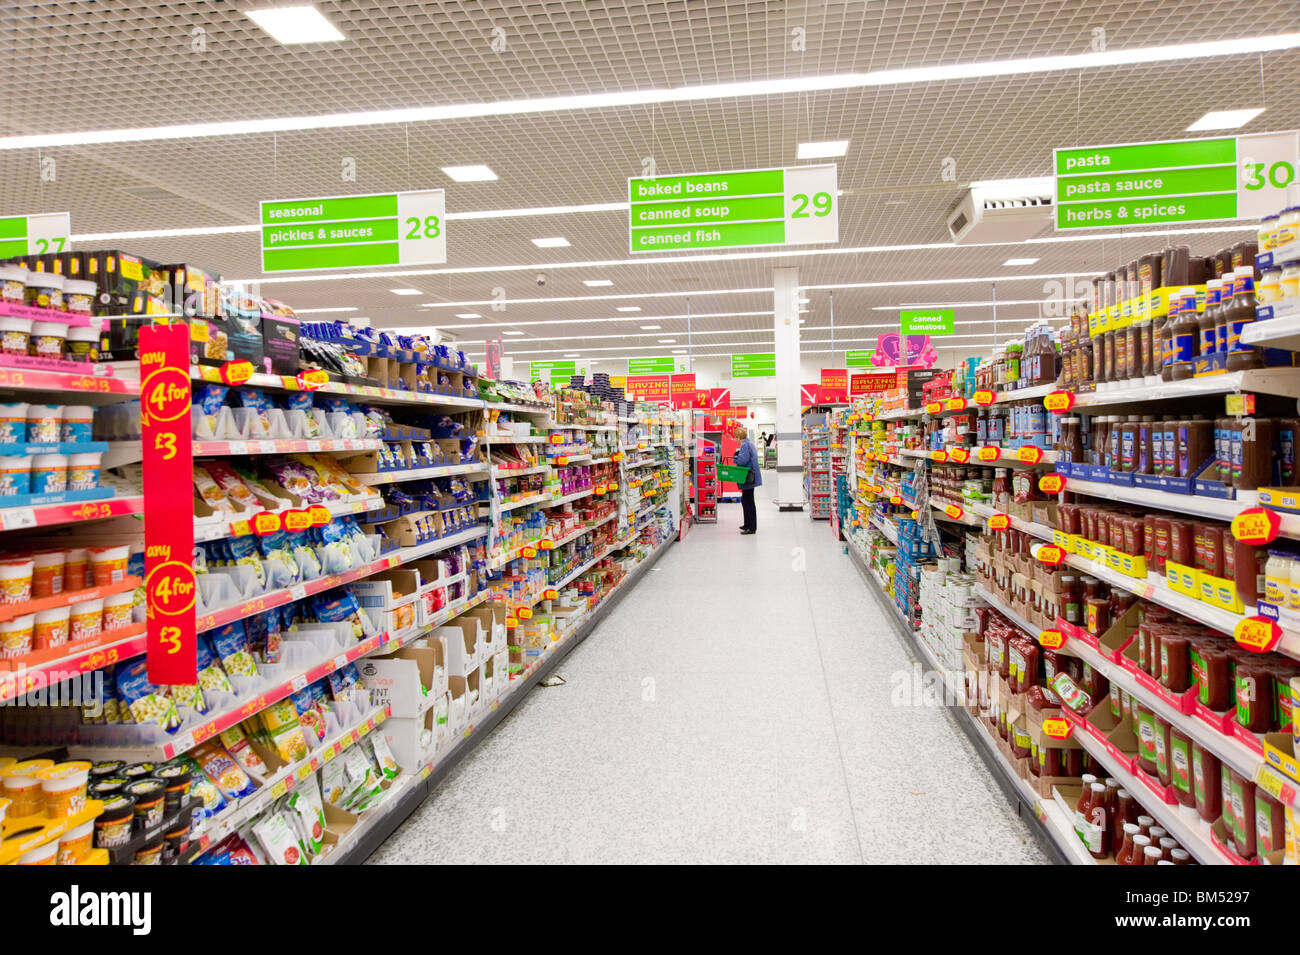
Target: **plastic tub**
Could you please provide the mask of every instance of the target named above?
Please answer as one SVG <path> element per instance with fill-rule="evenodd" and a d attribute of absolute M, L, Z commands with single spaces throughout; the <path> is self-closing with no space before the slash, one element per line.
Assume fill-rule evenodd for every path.
<path fill-rule="evenodd" d="M 59 442 L 60 438 L 63 410 L 61 405 L 39 404 L 30 404 L 27 410 L 27 441 L 33 443 L 51 444 Z"/>
<path fill-rule="evenodd" d="M 27 270 L 21 266 L 11 265 L 0 265 L 0 299 L 4 304 L 15 305 L 25 305 L 25 294 Z"/>
<path fill-rule="evenodd" d="M 41 813 L 44 804 L 42 799 L 40 773 L 54 765 L 53 759 L 33 759 L 10 765 L 0 772 L 5 797 L 11 801 L 8 810 L 9 817 L 16 819 Z"/>
<path fill-rule="evenodd" d="M 98 636 L 102 629 L 103 598 L 97 598 L 72 605 L 70 609 L 70 640 L 77 641 Z"/>
<path fill-rule="evenodd" d="M 101 814 L 94 820 L 95 832 L 95 846 L 101 848 L 109 848 L 123 845 L 131 840 L 134 817 L 134 798 L 125 793 L 121 793 L 105 800 Z"/>
<path fill-rule="evenodd" d="M 132 864 L 137 866 L 146 865 L 161 865 L 164 835 L 160 832 L 146 841 L 136 852 Z"/>
<path fill-rule="evenodd" d="M 41 598 L 53 596 L 62 593 L 65 588 L 65 571 L 67 550 L 43 550 L 32 554 L 33 565 L 32 594 L 33 598 Z"/>
<path fill-rule="evenodd" d="M 10 804 L 10 800 L 6 798 L 0 798 L 0 827 L 2 827 L 7 810 Z"/>
<path fill-rule="evenodd" d="M 27 431 L 27 417 L 29 404 L 25 402 L 0 403 L 0 443 L 8 444 L 25 442 Z"/>
<path fill-rule="evenodd" d="M 0 353 L 16 356 L 26 356 L 33 322 L 29 318 L 7 317 L 0 317 Z"/>
<path fill-rule="evenodd" d="M 46 359 L 63 360 L 64 345 L 68 329 L 64 323 L 35 321 L 32 326 L 28 351 L 29 355 Z"/>
<path fill-rule="evenodd" d="M 71 607 L 65 606 L 39 611 L 34 614 L 33 643 L 35 649 L 40 650 L 64 645 L 70 640 L 70 619 Z"/>
<path fill-rule="evenodd" d="M 87 784 L 91 765 L 90 761 L 71 761 L 57 764 L 44 770 L 39 773 L 46 815 L 51 818 L 58 819 L 71 817 L 85 808 Z"/>
<path fill-rule="evenodd" d="M 126 792 L 135 799 L 135 816 L 138 828 L 147 829 L 162 821 L 164 812 L 166 785 L 164 781 L 155 777 L 147 777 L 133 781 L 126 788 Z"/>
<path fill-rule="evenodd" d="M 27 614 L 8 621 L 0 622 L 0 657 L 7 658 L 14 658 L 26 655 L 31 652 L 33 648 L 34 614 Z"/>
<path fill-rule="evenodd" d="M 116 545 L 107 547 L 89 547 L 91 571 L 94 586 L 105 586 L 119 583 L 127 577 L 127 568 L 130 555 L 130 545 Z"/>
<path fill-rule="evenodd" d="M 80 316 L 89 317 L 93 314 L 93 305 L 97 292 L 97 284 L 92 281 L 69 279 L 65 279 L 63 292 L 65 309 L 68 313 Z M 86 326 L 72 331 L 92 331 L 97 340 L 98 330 Z"/>
<path fill-rule="evenodd" d="M 17 865 L 55 865 L 58 847 L 58 840 L 51 840 L 50 842 L 33 849 L 19 857 L 17 861 Z"/>
<path fill-rule="evenodd" d="M 94 821 L 92 820 L 70 830 L 58 839 L 57 865 L 76 865 L 91 851 L 94 835 Z"/>
<path fill-rule="evenodd" d="M 40 495 L 61 493 L 67 490 L 69 456 L 55 453 L 34 456 L 31 465 L 31 494 Z"/>
<path fill-rule="evenodd" d="M 36 272 L 28 271 L 25 281 L 25 304 L 35 307 L 52 309 L 58 311 L 63 311 L 63 276 L 49 272 Z"/>
<path fill-rule="evenodd" d="M 11 497 L 24 496 L 30 494 L 30 467 L 32 459 L 32 455 L 16 456 L 9 456 L 0 457 L 0 500 Z"/>
<path fill-rule="evenodd" d="M 99 486 L 99 480 L 101 452 L 83 452 L 68 456 L 67 491 L 81 491 L 94 489 Z"/>
<path fill-rule="evenodd" d="M 0 604 L 19 604 L 32 600 L 34 560 L 29 557 L 0 561 Z"/>
<path fill-rule="evenodd" d="M 85 443 L 93 440 L 94 410 L 92 406 L 82 406 L 71 405 L 63 407 L 60 432 L 60 440 L 64 442 L 77 443 Z M 73 329 L 77 331 L 82 329 Z"/>
<path fill-rule="evenodd" d="M 89 554 L 85 548 L 75 548 L 67 551 L 64 575 L 64 589 L 70 591 L 84 590 L 89 586 Z"/>
<path fill-rule="evenodd" d="M 133 616 L 134 592 L 130 590 L 105 597 L 103 602 L 102 623 L 102 630 L 107 631 L 115 630 L 131 625 Z"/>
<path fill-rule="evenodd" d="M 70 328 L 65 344 L 66 354 L 66 360 L 84 363 L 91 363 L 99 360 L 100 333 L 94 328 L 87 326 Z"/>

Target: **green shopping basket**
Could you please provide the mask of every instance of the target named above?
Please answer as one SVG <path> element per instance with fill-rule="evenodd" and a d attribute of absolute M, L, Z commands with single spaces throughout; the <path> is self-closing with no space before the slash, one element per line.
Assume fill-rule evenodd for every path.
<path fill-rule="evenodd" d="M 744 466 L 724 465 L 719 464 L 717 468 L 717 474 L 719 479 L 724 482 L 733 483 L 738 485 L 748 483 L 750 479 L 750 469 Z"/>

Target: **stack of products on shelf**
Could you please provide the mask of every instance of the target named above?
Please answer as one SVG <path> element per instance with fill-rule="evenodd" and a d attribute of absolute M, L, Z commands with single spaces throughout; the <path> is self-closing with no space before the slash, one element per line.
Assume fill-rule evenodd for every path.
<path fill-rule="evenodd" d="M 803 438 L 804 444 L 805 492 L 809 504 L 810 515 L 813 520 L 829 520 L 832 503 L 831 458 L 831 435 L 829 429 L 822 426 L 805 426 Z"/>

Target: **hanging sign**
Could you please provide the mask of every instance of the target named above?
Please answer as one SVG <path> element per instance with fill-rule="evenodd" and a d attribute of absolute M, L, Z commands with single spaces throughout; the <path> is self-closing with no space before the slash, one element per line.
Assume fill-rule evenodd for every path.
<path fill-rule="evenodd" d="M 670 393 L 672 404 L 675 409 L 689 408 L 693 406 L 697 390 L 696 385 L 696 378 L 694 373 L 687 374 L 675 374 L 670 377 Z"/>
<path fill-rule="evenodd" d="M 655 357 L 646 357 L 628 358 L 627 363 L 627 376 L 657 375 L 664 374 L 670 375 L 675 371 L 676 365 L 673 356 L 659 356 Z"/>
<path fill-rule="evenodd" d="M 197 586 L 193 567 L 194 529 L 191 432 L 190 331 L 187 324 L 144 326 L 139 333 L 143 486 L 149 512 L 145 527 L 146 654 L 148 682 L 164 685 L 193 685 L 197 678 L 195 608 Z"/>
<path fill-rule="evenodd" d="M 955 334 L 955 309 L 910 309 L 900 311 L 900 331 L 903 336 L 914 335 L 941 336 Z"/>
<path fill-rule="evenodd" d="M 629 178 L 629 244 L 632 253 L 659 253 L 672 250 L 838 242 L 838 202 L 835 164 L 824 164 L 791 168 L 724 172 L 650 178 Z"/>
<path fill-rule="evenodd" d="M 845 363 L 848 368 L 866 367 L 869 368 L 875 365 L 873 358 L 875 351 L 874 349 L 862 349 L 860 350 L 850 350 L 846 351 L 846 359 Z"/>
<path fill-rule="evenodd" d="M 833 403 L 843 403 L 848 401 L 848 375 L 846 369 L 830 369 L 822 368 L 820 374 L 820 383 L 818 393 L 818 402 Z"/>
<path fill-rule="evenodd" d="M 1055 192 L 1055 223 L 1058 230 L 1136 226 L 1166 223 L 1256 219 L 1294 204 L 1298 199 L 1297 169 L 1300 155 L 1296 131 L 1275 133 L 1061 149 L 1054 150 Z"/>
<path fill-rule="evenodd" d="M 70 214 L 66 212 L 41 214 L 9 216 L 0 216 L 0 260 L 4 259 L 57 254 L 68 251 L 70 243 Z"/>
<path fill-rule="evenodd" d="M 731 354 L 731 377 L 735 378 L 750 377 L 775 377 L 775 354 L 755 353 L 751 354 Z"/>
<path fill-rule="evenodd" d="M 440 189 L 410 192 L 262 201 L 260 205 L 262 267 L 264 272 L 306 271 L 379 266 L 408 266 L 446 262 L 445 191 Z"/>
<path fill-rule="evenodd" d="M 626 390 L 627 394 L 648 402 L 662 402 L 667 403 L 671 401 L 670 375 L 662 375 L 636 376 L 627 376 Z"/>
<path fill-rule="evenodd" d="M 849 377 L 849 394 L 851 398 L 874 393 L 883 393 L 896 387 L 896 374 L 892 372 L 885 373 L 877 372 L 866 372 L 862 373 L 851 373 Z"/>

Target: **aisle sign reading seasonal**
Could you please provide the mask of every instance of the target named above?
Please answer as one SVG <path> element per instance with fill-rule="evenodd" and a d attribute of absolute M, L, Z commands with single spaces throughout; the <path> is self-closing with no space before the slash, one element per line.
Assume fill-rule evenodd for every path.
<path fill-rule="evenodd" d="M 145 528 L 146 663 L 151 684 L 192 685 L 197 681 L 195 607 L 197 588 L 193 566 L 194 532 L 191 432 L 191 393 L 188 325 L 144 326 L 139 334 L 143 484 L 149 510 Z"/>
<path fill-rule="evenodd" d="M 874 363 L 873 357 L 875 353 L 875 349 L 865 349 L 861 350 L 852 350 L 846 351 L 846 360 L 845 364 L 849 368 L 862 367 L 872 367 Z"/>
<path fill-rule="evenodd" d="M 1056 229 L 1112 228 L 1117 225 L 1229 220 L 1261 217 L 1300 202 L 1297 168 L 1300 163 L 1300 140 L 1296 131 L 1252 135 L 1060 149 L 1054 151 Z"/>
<path fill-rule="evenodd" d="M 445 190 L 437 189 L 411 192 L 261 201 L 261 243 L 263 272 L 322 270 L 374 266 L 401 266 L 446 263 Z"/>
<path fill-rule="evenodd" d="M 629 178 L 630 219 L 629 238 L 631 253 L 656 253 L 668 250 L 827 243 L 838 242 L 838 205 L 836 165 L 826 164 L 791 168 L 723 172 L 649 178 Z"/>
<path fill-rule="evenodd" d="M 628 358 L 627 363 L 627 372 L 628 376 L 671 374 L 676 370 L 676 362 L 672 356 L 663 356 L 659 357 L 650 357 Z"/>
<path fill-rule="evenodd" d="M 755 354 L 732 354 L 731 359 L 731 377 L 735 378 L 748 377 L 775 377 L 775 354 L 753 353 Z"/>
<path fill-rule="evenodd" d="M 900 310 L 900 330 L 902 335 L 952 335 L 955 331 L 955 311 L 951 309 L 913 309 L 909 310 Z"/>
<path fill-rule="evenodd" d="M 66 212 L 42 214 L 9 216 L 0 216 L 0 259 L 61 253 L 70 250 L 70 214 Z"/>

